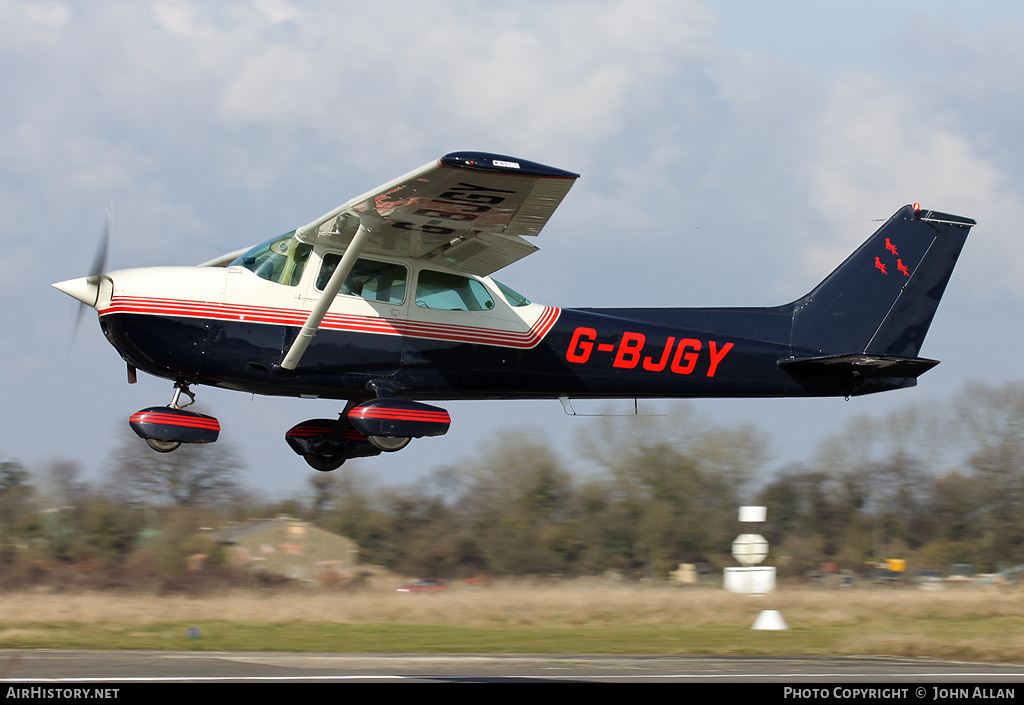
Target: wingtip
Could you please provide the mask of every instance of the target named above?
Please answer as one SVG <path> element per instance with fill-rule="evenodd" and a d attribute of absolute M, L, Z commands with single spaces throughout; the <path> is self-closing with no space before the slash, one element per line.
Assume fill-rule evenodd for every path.
<path fill-rule="evenodd" d="M 516 174 L 525 176 L 578 179 L 579 174 L 514 157 L 483 152 L 466 151 L 464 152 L 453 152 L 441 157 L 438 161 L 441 166 L 508 174 Z"/>

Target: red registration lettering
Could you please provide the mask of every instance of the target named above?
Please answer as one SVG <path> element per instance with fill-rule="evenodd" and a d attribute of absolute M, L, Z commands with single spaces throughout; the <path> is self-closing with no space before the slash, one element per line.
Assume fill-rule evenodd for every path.
<path fill-rule="evenodd" d="M 569 362 L 580 363 L 586 363 L 590 357 L 594 347 L 594 342 L 597 338 L 597 331 L 591 328 L 580 327 L 575 330 L 565 357 Z"/>
<path fill-rule="evenodd" d="M 659 372 L 664 370 L 668 363 L 668 360 L 675 342 L 675 338 L 670 336 L 667 340 L 666 344 L 659 361 L 655 362 L 652 357 L 645 357 L 643 363 L 643 369 L 650 371 Z"/>
<path fill-rule="evenodd" d="M 688 375 L 694 372 L 705 343 L 698 339 L 685 338 L 677 340 L 669 336 L 657 356 L 643 356 L 647 340 L 643 333 L 624 331 L 617 345 L 610 343 L 597 344 L 598 334 L 594 328 L 578 327 L 573 333 L 565 358 L 570 362 L 581 364 L 589 362 L 594 352 L 616 352 L 612 362 L 613 367 L 623 369 L 635 369 L 642 362 L 642 369 L 652 372 L 660 372 L 669 367 L 674 374 Z M 714 377 L 720 364 L 734 347 L 732 341 L 722 344 L 714 340 L 707 340 L 709 362 L 706 377 Z"/>
<path fill-rule="evenodd" d="M 709 342 L 709 349 L 711 361 L 709 369 L 707 373 L 707 377 L 714 377 L 719 363 L 723 360 L 727 353 L 732 349 L 734 344 L 731 342 L 727 343 L 718 351 L 717 342 L 713 340 Z"/>
<path fill-rule="evenodd" d="M 614 367 L 630 369 L 635 368 L 640 360 L 640 354 L 644 346 L 646 338 L 643 334 L 629 332 L 625 332 L 621 340 L 613 365 Z"/>
<path fill-rule="evenodd" d="M 681 339 L 677 348 L 671 365 L 671 369 L 674 373 L 687 375 L 692 373 L 698 359 L 698 354 L 702 347 L 701 341 L 694 339 Z M 694 352 L 686 352 L 687 348 L 693 348 Z M 681 360 L 686 360 L 686 365 L 680 365 Z"/>

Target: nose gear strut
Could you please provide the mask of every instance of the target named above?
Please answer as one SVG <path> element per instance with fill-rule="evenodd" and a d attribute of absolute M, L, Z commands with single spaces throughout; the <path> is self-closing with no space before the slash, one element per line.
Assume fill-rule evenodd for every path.
<path fill-rule="evenodd" d="M 174 392 L 169 407 L 176 409 L 183 409 L 195 403 L 195 396 L 189 389 L 188 383 L 182 382 L 176 382 L 174 385 Z M 188 403 L 184 404 L 179 403 L 182 394 L 186 395 L 189 399 Z"/>

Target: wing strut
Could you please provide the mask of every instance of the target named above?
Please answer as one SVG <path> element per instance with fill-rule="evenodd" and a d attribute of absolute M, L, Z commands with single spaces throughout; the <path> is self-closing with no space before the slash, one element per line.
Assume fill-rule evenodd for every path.
<path fill-rule="evenodd" d="M 317 332 L 324 317 L 355 264 L 369 238 L 371 230 L 362 222 L 320 296 L 313 307 L 305 323 L 281 363 L 280 367 L 287 370 L 294 370 Z"/>

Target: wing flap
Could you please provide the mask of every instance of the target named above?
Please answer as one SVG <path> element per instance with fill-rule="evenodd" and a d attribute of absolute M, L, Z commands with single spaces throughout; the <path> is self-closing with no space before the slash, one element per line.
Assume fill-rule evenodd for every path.
<path fill-rule="evenodd" d="M 441 250 L 438 254 L 434 255 L 431 260 L 443 266 L 479 276 L 486 276 L 538 250 L 538 247 L 520 237 L 480 233 Z"/>
<path fill-rule="evenodd" d="M 520 235 L 537 236 L 570 189 L 575 181 L 567 179 L 543 179 L 537 181 L 522 205 L 510 220 L 504 232 L 507 235 Z"/>
<path fill-rule="evenodd" d="M 523 160 L 481 153 L 452 153 L 350 201 L 296 231 L 299 240 L 342 248 L 347 246 L 362 222 L 371 231 L 364 252 L 431 259 L 454 269 L 480 275 L 489 274 L 539 249 L 520 236 L 537 236 L 579 175 Z"/>

